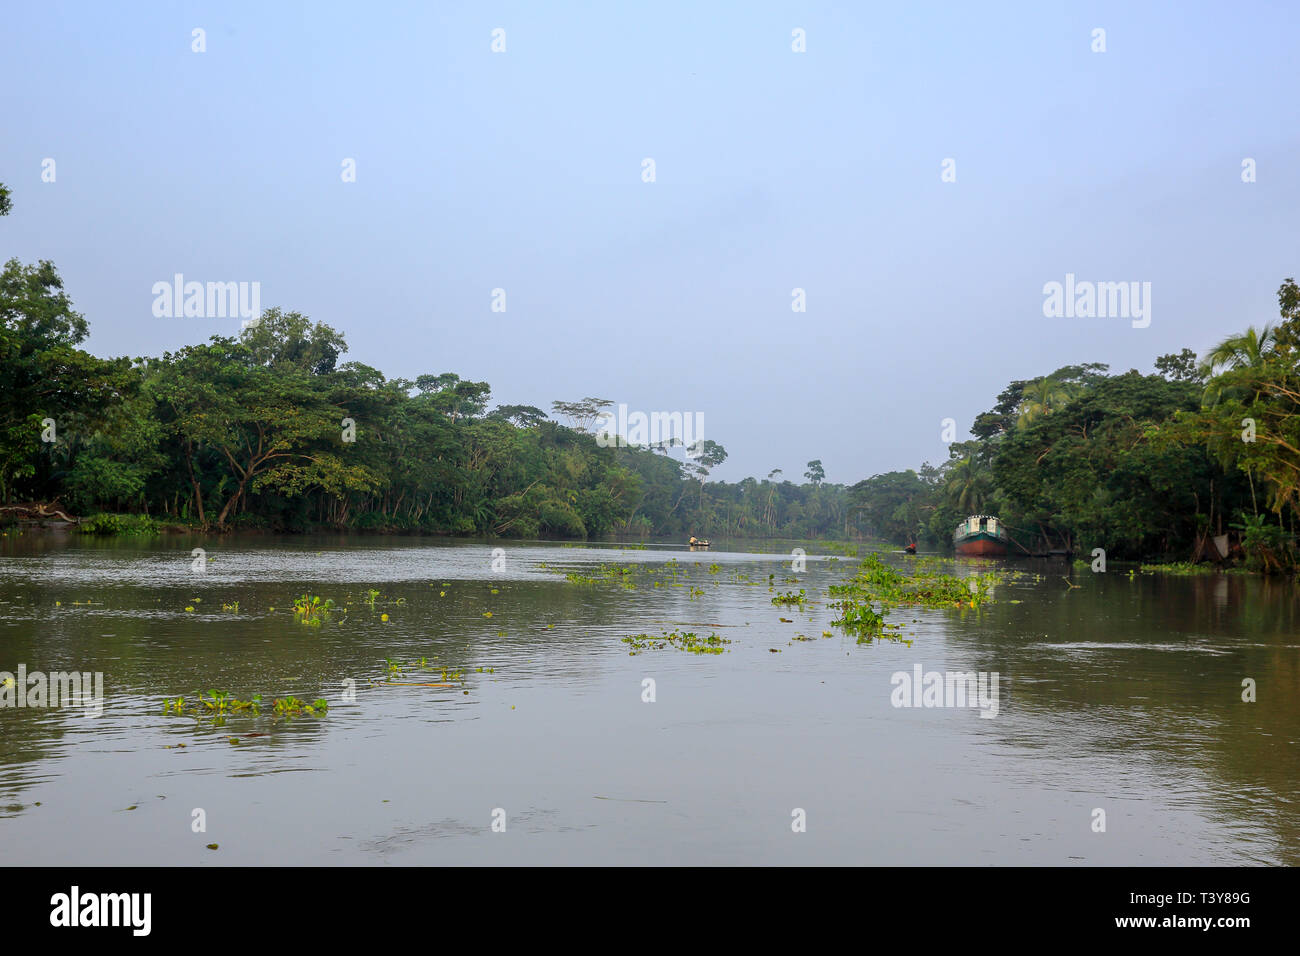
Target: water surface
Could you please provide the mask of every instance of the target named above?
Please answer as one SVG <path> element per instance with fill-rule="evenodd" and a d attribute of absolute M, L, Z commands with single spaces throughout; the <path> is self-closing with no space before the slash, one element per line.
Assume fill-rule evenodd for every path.
<path fill-rule="evenodd" d="M 831 626 L 826 587 L 852 574 L 856 561 L 810 555 L 805 573 L 791 573 L 789 553 L 757 553 L 366 538 L 164 538 L 106 541 L 12 533 L 0 543 L 0 670 L 103 671 L 107 701 L 100 717 L 74 709 L 0 709 L 0 858 L 11 864 L 253 865 L 258 864 L 1187 864 L 1300 863 L 1297 593 L 1291 585 L 1238 576 L 1172 578 L 1026 564 L 979 610 L 895 610 L 910 643 L 858 644 Z M 986 720 L 974 709 L 892 707 L 891 674 L 927 670 L 999 673 L 999 714 Z M 237 717 L 220 726 L 160 714 L 164 697 L 207 690 L 330 700 L 328 715 L 289 720 Z M 727 652 L 716 656 L 655 649 L 631 656 L 623 636 L 677 630 L 725 636 Z M 388 686 L 386 662 L 424 659 L 466 672 L 463 687 Z M 334 599 L 342 610 L 318 629 L 297 624 L 290 605 L 304 591 Z M 558 570 L 591 577 L 605 565 L 634 565 L 627 588 L 612 580 L 573 584 Z M 772 595 L 803 587 L 815 603 L 805 610 L 772 606 Z M 395 681 L 438 682 L 438 673 L 407 671 Z M 191 548 L 207 550 L 207 572 L 192 571 Z M 1241 701 L 1243 678 L 1257 681 L 1257 702 Z M 1106 811 L 1106 833 L 1092 831 L 1096 808 Z M 806 832 L 792 832 L 793 811 L 806 813 Z M 192 830 L 195 809 L 204 810 L 206 833 Z M 645 679 L 654 680 L 655 702 L 642 701 Z M 496 810 L 504 810 L 505 833 L 491 829 Z M 373 610 L 362 602 L 367 589 L 381 592 Z M 991 567 L 957 562 L 957 574 Z"/>

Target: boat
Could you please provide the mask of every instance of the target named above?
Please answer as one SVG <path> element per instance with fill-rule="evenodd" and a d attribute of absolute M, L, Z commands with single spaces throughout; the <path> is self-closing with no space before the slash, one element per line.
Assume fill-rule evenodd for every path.
<path fill-rule="evenodd" d="M 973 515 L 966 518 L 957 528 L 953 535 L 953 543 L 957 554 L 968 556 L 1005 556 L 1008 548 L 1008 535 L 996 517 L 987 515 Z"/>
<path fill-rule="evenodd" d="M 689 545 L 692 549 L 697 548 L 707 548 L 710 546 L 710 542 L 705 539 L 698 539 L 692 535 L 689 540 Z"/>

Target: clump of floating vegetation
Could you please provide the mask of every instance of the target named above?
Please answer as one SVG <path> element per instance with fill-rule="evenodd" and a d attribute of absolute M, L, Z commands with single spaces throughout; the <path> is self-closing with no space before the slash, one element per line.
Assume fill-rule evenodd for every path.
<path fill-rule="evenodd" d="M 224 724 L 226 717 L 244 714 L 256 716 L 261 714 L 262 695 L 255 695 L 247 700 L 238 699 L 229 693 L 213 689 L 190 699 L 180 696 L 164 699 L 163 715 L 188 716 L 201 720 L 211 718 L 216 725 Z M 283 698 L 275 698 L 272 703 L 272 713 L 278 717 L 292 717 L 307 714 L 325 713 L 328 709 L 328 702 L 322 697 L 309 704 L 290 696 Z"/>
<path fill-rule="evenodd" d="M 635 565 L 613 565 L 603 564 L 588 575 L 577 571 L 564 572 L 560 571 L 570 583 L 585 585 L 595 584 L 603 580 L 608 581 L 614 581 L 626 589 L 636 589 L 635 577 L 640 569 Z"/>
<path fill-rule="evenodd" d="M 330 612 L 334 606 L 334 602 L 330 599 L 323 599 L 318 596 L 309 596 L 304 594 L 294 602 L 294 612 L 299 622 L 305 625 L 320 626 L 322 620 L 327 619 Z"/>
<path fill-rule="evenodd" d="M 628 656 L 634 656 L 643 651 L 652 649 L 661 650 L 670 646 L 678 650 L 699 654 L 721 654 L 731 641 L 711 632 L 706 638 L 692 632 L 682 632 L 675 630 L 656 637 L 645 633 L 622 638 L 622 642 L 632 646 Z"/>
<path fill-rule="evenodd" d="M 425 658 L 421 658 L 417 661 L 405 662 L 385 659 L 386 679 L 380 683 L 394 684 L 407 683 L 395 679 L 408 676 L 408 671 L 418 671 L 427 673 L 431 675 L 436 672 L 439 677 L 439 683 L 449 685 L 454 682 L 464 683 L 464 671 L 452 668 L 429 661 Z M 429 685 L 429 682 L 415 682 L 420 685 Z"/>
<path fill-rule="evenodd" d="M 862 559 L 857 574 L 847 584 L 831 586 L 830 593 L 850 597 L 865 595 L 887 604 L 912 605 L 932 607 L 959 606 L 979 607 L 988 600 L 997 576 L 990 574 L 964 577 L 919 570 L 909 577 L 886 565 L 876 553 Z"/>
<path fill-rule="evenodd" d="M 322 698 L 316 700 L 309 704 L 293 696 L 282 698 L 276 698 L 273 702 L 274 713 L 278 716 L 290 717 L 328 711 L 328 702 Z"/>
<path fill-rule="evenodd" d="M 1196 564 L 1188 562 L 1169 562 L 1171 563 L 1143 564 L 1139 567 L 1142 572 L 1176 575 L 1194 575 L 1215 573 L 1216 569 L 1210 564 Z"/>
<path fill-rule="evenodd" d="M 771 599 L 772 604 L 780 606 L 790 606 L 797 607 L 801 610 L 805 609 L 807 602 L 805 590 L 801 588 L 797 593 L 790 592 L 776 596 Z"/>
<path fill-rule="evenodd" d="M 920 558 L 914 557 L 910 558 L 914 563 L 914 571 L 918 574 L 927 574 L 934 573 L 946 568 L 950 568 L 956 565 L 955 559 L 938 556 L 925 556 Z"/>
<path fill-rule="evenodd" d="M 845 584 L 830 586 L 829 592 L 842 599 L 834 605 L 841 610 L 841 617 L 831 623 L 857 635 L 859 643 L 866 643 L 876 637 L 891 637 L 884 633 L 887 629 L 898 629 L 902 625 L 888 625 L 885 620 L 891 606 L 906 605 L 938 608 L 955 606 L 977 608 L 988 600 L 995 579 L 994 575 L 971 576 L 963 578 L 918 567 L 915 574 L 905 575 L 886 565 L 876 553 L 862 559 L 856 576 Z"/>
<path fill-rule="evenodd" d="M 722 566 L 715 563 L 705 568 L 701 561 L 684 567 L 674 558 L 657 567 L 646 564 L 616 565 L 603 564 L 594 569 L 565 570 L 550 568 L 554 573 L 563 575 L 570 583 L 581 585 L 591 585 L 610 580 L 629 590 L 648 584 L 653 588 L 674 587 L 688 587 L 692 598 L 703 596 L 703 588 L 682 583 L 679 579 L 697 568 L 715 576 L 723 570 Z"/>
<path fill-rule="evenodd" d="M 180 715 L 185 713 L 211 716 L 248 711 L 255 714 L 260 712 L 261 695 L 257 695 L 246 701 L 239 700 L 228 693 L 211 690 L 189 701 L 183 697 L 169 698 L 164 701 L 163 713 Z"/>
<path fill-rule="evenodd" d="M 360 601 L 374 611 L 381 598 L 381 592 L 375 589 L 368 589 L 362 593 Z M 400 607 L 406 604 L 405 598 L 389 598 L 381 600 L 384 605 Z M 351 597 L 349 593 L 347 603 L 352 604 Z"/>
<path fill-rule="evenodd" d="M 887 609 L 882 605 L 881 611 L 876 611 L 869 599 L 855 599 L 840 601 L 841 616 L 832 622 L 832 626 L 838 626 L 857 636 L 860 643 L 869 641 L 872 637 L 881 635 L 886 627 L 885 616 Z"/>
<path fill-rule="evenodd" d="M 858 557 L 858 550 L 857 546 L 839 542 L 829 541 L 821 544 L 825 550 L 843 555 L 847 557 Z"/>

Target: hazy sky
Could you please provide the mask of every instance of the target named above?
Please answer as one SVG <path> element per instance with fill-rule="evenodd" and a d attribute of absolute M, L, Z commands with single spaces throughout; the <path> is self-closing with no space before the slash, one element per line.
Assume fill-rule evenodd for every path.
<path fill-rule="evenodd" d="M 182 272 L 188 281 L 260 281 L 262 305 L 299 310 L 344 332 L 353 358 L 395 377 L 447 371 L 492 383 L 494 402 L 538 404 L 600 395 L 642 410 L 702 412 L 706 433 L 731 453 L 715 476 L 736 479 L 779 467 L 796 477 L 817 457 L 833 482 L 947 459 L 939 422 L 956 418 L 960 435 L 1008 382 L 1087 360 L 1150 371 L 1153 357 L 1276 318 L 1275 288 L 1300 270 L 1297 5 L 1286 3 L 597 3 L 33 3 L 8 5 L 0 35 L 0 178 L 14 190 L 15 213 L 0 222 L 0 258 L 53 259 L 93 330 L 86 347 L 98 354 L 152 355 L 239 329 L 237 319 L 154 318 L 152 285 Z M 1151 282 L 1151 322 L 1043 317 L 1043 286 L 1070 273 L 1082 280 Z M 1242 183 L 1242 159 L 1257 161 L 1257 183 Z M 806 289 L 807 313 L 791 311 L 793 288 Z M 507 312 L 491 312 L 492 289 L 506 290 Z M 206 30 L 206 53 L 191 52 L 193 29 Z M 41 182 L 43 159 L 55 159 L 56 182 Z M 493 29 L 505 30 L 505 53 L 491 52 Z M 792 52 L 794 29 L 806 30 L 806 53 Z M 356 160 L 356 182 L 341 181 L 344 159 Z M 1092 53 L 1094 28 L 1104 28 L 1106 52 Z M 655 160 L 656 182 L 642 182 L 643 159 Z M 956 182 L 940 181 L 946 158 L 955 160 Z"/>

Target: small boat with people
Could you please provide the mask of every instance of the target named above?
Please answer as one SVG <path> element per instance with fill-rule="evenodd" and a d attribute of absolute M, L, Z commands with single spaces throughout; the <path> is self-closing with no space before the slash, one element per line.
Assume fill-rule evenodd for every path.
<path fill-rule="evenodd" d="M 699 539 L 692 535 L 689 539 L 689 545 L 691 549 L 702 548 L 706 548 L 710 547 L 710 542 L 706 539 Z"/>
<path fill-rule="evenodd" d="M 998 557 L 1007 555 L 1008 545 L 1008 535 L 996 516 L 985 515 L 970 515 L 960 523 L 953 535 L 953 544 L 957 554 L 967 556 L 987 556 Z"/>

